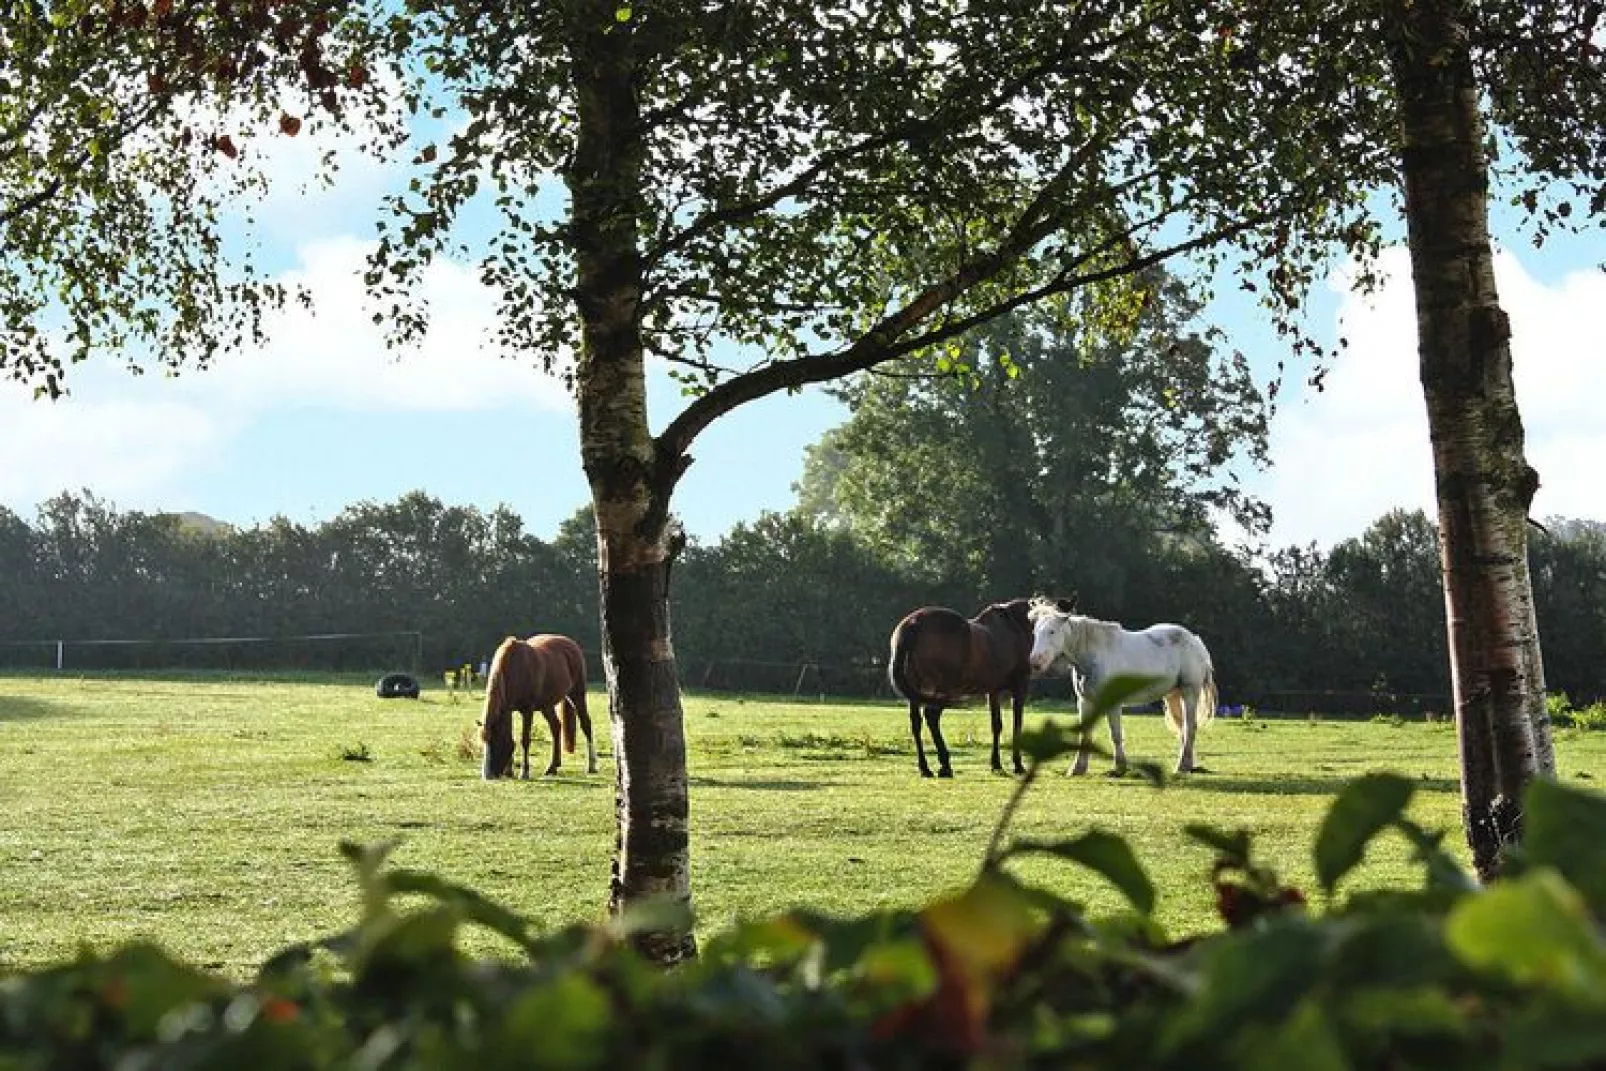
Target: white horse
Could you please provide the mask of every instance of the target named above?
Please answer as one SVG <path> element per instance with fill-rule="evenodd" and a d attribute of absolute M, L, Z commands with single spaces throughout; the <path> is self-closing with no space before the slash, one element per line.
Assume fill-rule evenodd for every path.
<path fill-rule="evenodd" d="M 1075 614 L 1065 604 L 1039 597 L 1033 600 L 1028 614 L 1034 628 L 1034 644 L 1030 659 L 1033 674 L 1042 675 L 1061 660 L 1071 663 L 1080 716 L 1085 719 L 1100 687 L 1114 675 L 1133 675 L 1157 678 L 1157 682 L 1109 712 L 1108 719 L 1114 754 L 1114 772 L 1124 772 L 1127 765 L 1121 722 L 1122 707 L 1163 699 L 1167 723 L 1182 738 L 1175 772 L 1186 773 L 1195 769 L 1194 746 L 1196 730 L 1213 718 L 1218 699 L 1211 657 L 1203 641 L 1194 633 L 1176 624 L 1157 624 L 1133 633 L 1114 623 Z M 1089 751 L 1084 745 L 1068 773 L 1084 774 L 1088 766 Z"/>

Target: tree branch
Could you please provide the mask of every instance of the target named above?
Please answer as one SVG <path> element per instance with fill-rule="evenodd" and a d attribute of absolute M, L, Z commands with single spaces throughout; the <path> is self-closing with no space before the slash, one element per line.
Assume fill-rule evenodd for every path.
<path fill-rule="evenodd" d="M 1019 292 L 965 317 L 946 322 L 931 331 L 907 337 L 907 333 L 928 316 L 1012 264 L 1024 252 L 1059 224 L 1058 213 L 1044 226 L 1018 228 L 986 259 L 963 266 L 948 278 L 931 285 L 843 350 L 770 364 L 721 383 L 693 402 L 656 438 L 659 457 L 682 459 L 697 435 L 720 416 L 742 405 L 775 392 L 842 378 L 950 339 L 1019 307 L 1084 286 L 1142 272 L 1173 257 L 1207 247 L 1255 229 L 1279 217 L 1282 213 L 1268 211 L 1102 269 L 1080 274 L 1061 273 L 1039 287 Z"/>
<path fill-rule="evenodd" d="M 807 190 L 826 172 L 853 159 L 902 143 L 929 137 L 932 133 L 948 131 L 972 122 L 1002 107 L 1037 80 L 1059 69 L 1071 54 L 1073 34 L 1067 32 L 1054 54 L 1000 86 L 996 92 L 946 116 L 939 114 L 924 119 L 916 118 L 838 149 L 823 153 L 814 163 L 791 179 L 743 201 L 707 212 L 644 252 L 644 272 L 648 274 L 666 258 L 700 238 L 723 227 L 746 221 Z"/>

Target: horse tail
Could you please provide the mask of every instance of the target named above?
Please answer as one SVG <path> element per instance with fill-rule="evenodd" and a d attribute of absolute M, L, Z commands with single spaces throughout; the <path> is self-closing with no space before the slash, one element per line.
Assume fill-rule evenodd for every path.
<path fill-rule="evenodd" d="M 918 690 L 908 677 L 908 663 L 918 628 L 917 620 L 907 618 L 894 630 L 888 666 L 889 681 L 898 694 L 911 701 L 916 701 L 919 697 Z"/>
<path fill-rule="evenodd" d="M 1174 688 L 1163 697 L 1162 704 L 1167 725 L 1174 735 L 1181 735 L 1185 717 L 1184 699 L 1180 688 Z M 1201 688 L 1201 697 L 1203 692 Z"/>
<path fill-rule="evenodd" d="M 1219 696 L 1213 670 L 1213 666 L 1207 665 L 1205 684 L 1201 692 L 1202 700 L 1197 725 L 1202 728 L 1214 718 L 1219 702 Z"/>
<path fill-rule="evenodd" d="M 576 643 L 570 651 L 568 657 L 573 681 L 564 699 L 562 729 L 566 751 L 571 753 L 575 752 L 577 733 L 577 715 L 586 713 L 586 691 L 587 679 L 583 653 Z"/>
<path fill-rule="evenodd" d="M 564 750 L 570 753 L 574 752 L 576 744 L 577 726 L 576 699 L 572 694 L 564 698 L 563 707 L 562 732 L 564 739 Z M 579 702 L 584 701 L 582 696 Z"/>

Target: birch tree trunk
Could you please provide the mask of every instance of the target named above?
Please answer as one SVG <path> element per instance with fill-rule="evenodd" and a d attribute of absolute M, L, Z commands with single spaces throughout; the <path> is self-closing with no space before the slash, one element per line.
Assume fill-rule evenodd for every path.
<path fill-rule="evenodd" d="M 1476 871 L 1485 881 L 1499 872 L 1504 846 L 1521 839 L 1521 794 L 1532 777 L 1554 772 L 1539 642 L 1527 557 L 1527 516 L 1539 479 L 1524 457 L 1524 434 L 1512 384 L 1509 322 L 1498 302 L 1487 222 L 1488 171 L 1474 70 L 1455 0 L 1389 0 L 1391 62 L 1402 122 L 1405 201 L 1419 331 L 1420 375 L 1428 411 L 1435 475 L 1451 670 L 1460 748 L 1464 824 Z"/>
<path fill-rule="evenodd" d="M 644 151 L 631 28 L 615 20 L 616 4 L 577 2 L 569 45 L 580 127 L 568 172 L 582 342 L 577 374 L 582 461 L 592 492 L 598 532 L 602 641 L 616 772 L 617 831 L 609 907 L 614 912 L 660 897 L 690 907 L 687 768 L 683 720 L 668 612 L 668 573 L 674 550 L 667 506 L 682 466 L 660 459 L 648 422 L 641 313 L 644 280 L 638 229 Z M 696 953 L 690 930 L 675 928 L 644 931 L 636 940 L 643 953 L 666 964 Z"/>

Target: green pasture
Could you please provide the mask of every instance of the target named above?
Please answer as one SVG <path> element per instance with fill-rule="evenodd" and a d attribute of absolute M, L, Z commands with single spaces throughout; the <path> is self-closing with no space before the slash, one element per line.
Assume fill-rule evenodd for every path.
<path fill-rule="evenodd" d="M 581 748 L 555 779 L 484 784 L 473 751 L 477 700 L 431 689 L 418 701 L 376 699 L 369 680 L 0 676 L 0 969 L 68 959 L 78 947 L 153 938 L 188 961 L 240 977 L 281 946 L 340 930 L 357 917 L 356 886 L 336 844 L 399 838 L 393 861 L 464 883 L 547 926 L 599 918 L 604 904 L 613 838 L 613 768 L 603 694 L 594 693 L 602 772 L 586 776 Z M 741 918 L 803 905 L 843 914 L 926 901 L 970 877 L 1014 781 L 988 772 L 985 706 L 953 710 L 944 717 L 957 777 L 927 781 L 917 775 L 904 712 L 895 702 L 831 703 L 692 693 L 684 700 L 690 753 L 694 894 L 703 935 Z M 1207 852 L 1181 834 L 1190 820 L 1250 829 L 1263 858 L 1299 884 L 1311 885 L 1309 849 L 1317 822 L 1340 783 L 1367 770 L 1389 769 L 1420 780 L 1414 815 L 1464 854 L 1459 832 L 1454 733 L 1446 723 L 1332 720 L 1303 716 L 1215 722 L 1200 738 L 1201 773 L 1159 791 L 1136 779 L 1110 779 L 1097 759 L 1092 777 L 1068 779 L 1060 762 L 1027 796 L 1013 828 L 1034 837 L 1065 836 L 1096 825 L 1126 836 L 1160 888 L 1158 920 L 1175 935 L 1213 927 Z M 1097 877 L 1061 862 L 1020 864 L 1022 874 L 1083 900 L 1095 915 L 1119 909 L 1118 895 Z M 1563 778 L 1606 780 L 1606 733 L 1562 734 L 1557 744 Z M 1384 839 L 1352 884 L 1389 885 L 1415 881 L 1402 841 Z M 1157 716 L 1127 716 L 1128 747 L 1135 758 L 1173 759 L 1175 742 Z M 546 732 L 538 726 L 533 765 L 545 762 Z M 1028 719 L 1065 707 L 1039 703 Z"/>

